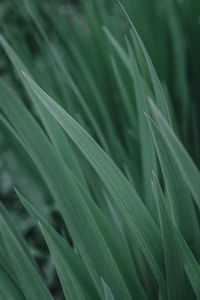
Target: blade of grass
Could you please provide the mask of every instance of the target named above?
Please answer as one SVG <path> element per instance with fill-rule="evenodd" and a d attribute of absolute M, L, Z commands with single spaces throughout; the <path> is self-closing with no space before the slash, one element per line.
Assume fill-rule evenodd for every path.
<path fill-rule="evenodd" d="M 177 234 L 180 250 L 181 255 L 182 255 L 183 262 L 186 273 L 191 285 L 192 286 L 197 298 L 198 300 L 200 296 L 200 287 L 199 283 L 200 273 L 200 267 L 194 256 L 191 251 L 183 237 L 179 231 L 177 229 Z"/>
<path fill-rule="evenodd" d="M 18 197 L 29 214 L 33 217 L 36 222 L 39 221 L 41 229 L 50 251 L 60 279 L 61 283 L 66 299 L 95 299 L 99 299 L 99 296 L 92 279 L 89 274 L 87 270 L 80 257 L 76 255 L 66 240 L 65 240 L 54 230 L 52 226 L 48 224 L 45 220 L 28 202 L 20 193 L 16 191 Z"/>
<path fill-rule="evenodd" d="M 183 264 L 179 254 L 178 243 L 176 235 L 174 229 L 172 221 L 165 206 L 165 199 L 158 180 L 156 175 L 153 172 L 153 179 L 152 183 L 158 209 L 160 225 L 162 234 L 163 246 L 165 258 L 166 277 L 168 294 L 168 299 L 170 300 L 179 299 L 183 299 L 184 295 L 186 294 L 186 290 L 184 290 L 185 286 L 185 277 L 184 273 Z"/>
<path fill-rule="evenodd" d="M 108 246 L 111 250 L 113 256 L 117 263 L 124 278 L 125 278 L 129 288 L 132 292 L 140 298 L 145 297 L 143 289 L 137 277 L 135 270 L 134 264 L 130 261 L 125 253 L 121 243 L 116 237 L 114 233 L 108 225 L 105 219 L 100 211 L 94 203 L 88 191 L 74 175 L 73 172 L 69 175 L 73 177 L 77 185 L 80 189 L 81 194 L 84 200 L 87 204 L 94 217 L 95 221 L 97 224 Z M 27 148 L 22 139 L 18 134 L 17 139 L 25 149 Z M 92 181 L 94 176 L 90 177 L 91 185 L 95 184 Z M 35 127 L 34 131 L 37 132 L 37 130 Z M 46 149 L 45 148 L 44 144 L 42 149 Z M 74 239 L 75 244 L 77 239 Z M 16 137 L 16 131 L 14 135 Z M 41 139 L 40 144 L 42 145 Z M 49 152 L 46 150 L 47 154 Z M 39 136 L 37 139 L 39 140 Z M 43 150 L 37 150 L 42 151 Z"/>
<path fill-rule="evenodd" d="M 171 120 L 168 108 L 163 89 L 157 74 L 150 57 L 134 25 L 124 7 L 119 0 L 118 1 L 118 2 L 127 19 L 130 24 L 133 31 L 134 36 L 135 35 L 138 42 L 140 46 L 142 52 L 145 58 L 151 77 L 154 88 L 155 96 L 156 94 L 156 99 L 158 106 L 165 117 L 171 126 Z"/>
<path fill-rule="evenodd" d="M 151 188 L 151 183 L 152 170 L 156 170 L 156 161 L 155 150 L 154 146 L 153 141 L 148 123 L 144 115 L 144 111 L 148 112 L 149 110 L 147 96 L 145 92 L 145 88 L 143 82 L 143 80 L 140 74 L 135 55 L 127 38 L 127 43 L 130 60 L 130 64 L 135 93 L 136 95 L 136 100 L 138 113 L 139 131 L 140 142 L 141 148 L 143 179 L 143 185 L 144 189 L 145 201 L 147 207 L 149 211 L 154 218 L 155 221 L 157 217 L 156 212 L 156 204 L 154 200 Z"/>
<path fill-rule="evenodd" d="M 53 299 L 43 282 L 37 270 L 30 260 L 20 243 L 15 236 L 15 235 L 10 229 L 3 217 L 1 215 L 0 220 L 1 226 L 0 231 L 10 259 L 13 269 L 23 291 L 27 299 L 47 299 Z"/>
<path fill-rule="evenodd" d="M 149 99 L 150 103 L 151 109 L 155 122 L 151 121 L 152 129 L 156 136 L 155 141 L 161 148 L 161 142 L 164 146 L 164 149 L 162 149 L 162 155 L 169 153 L 168 154 L 168 161 L 167 166 L 165 163 L 165 169 L 170 167 L 170 171 L 167 175 L 173 176 L 174 181 L 170 183 L 171 189 L 177 187 L 173 182 L 179 183 L 178 195 L 184 193 L 181 198 L 181 203 L 184 199 L 185 212 L 185 219 L 182 220 L 184 230 L 184 223 L 188 220 L 187 226 L 191 226 L 190 231 L 188 228 L 188 235 L 194 234 L 192 243 L 196 243 L 196 250 L 199 255 L 199 250 L 198 241 L 199 243 L 198 232 L 199 232 L 194 209 L 191 198 L 189 196 L 187 189 L 188 188 L 193 196 L 196 203 L 200 209 L 200 173 L 187 152 L 170 127 L 162 115 L 153 102 Z M 166 182 L 169 186 L 169 177 Z M 182 204 L 178 202 L 176 202 L 177 206 Z M 178 213 L 183 213 L 184 211 L 182 210 Z M 177 197 L 177 191 L 175 196 L 173 197 Z M 184 184 L 187 184 L 185 189 Z M 162 164 L 162 157 L 161 162 Z"/>
<path fill-rule="evenodd" d="M 55 152 L 45 135 L 30 114 L 24 107 L 19 99 L 1 83 L 2 96 L 0 99 L 0 106 L 14 126 L 17 130 L 26 147 L 26 149 L 36 164 L 52 194 L 67 226 L 88 268 L 93 276 L 100 293 L 101 294 L 102 287 L 98 273 L 103 275 L 112 287 L 113 292 L 116 298 L 123 296 L 130 297 L 126 285 L 110 250 L 99 228 L 91 211 L 86 202 L 83 198 L 77 185 L 68 169 L 64 166 L 61 160 L 56 156 Z M 30 135 L 31 131 L 35 135 Z M 10 99 L 5 102 L 4 99 Z"/>
<path fill-rule="evenodd" d="M 106 154 L 86 132 L 52 99 L 33 82 L 28 76 L 24 74 L 25 77 L 30 89 L 35 93 L 36 101 L 40 101 L 64 129 L 84 155 L 96 171 L 111 194 L 125 220 L 136 237 L 145 256 L 157 280 L 160 284 L 164 292 L 165 288 L 164 279 L 162 275 L 162 252 L 160 246 L 160 238 L 158 230 L 153 220 L 140 199 L 133 187 L 123 175 L 113 162 Z M 152 235 L 155 238 L 152 240 Z"/>
<path fill-rule="evenodd" d="M 13 282 L 6 272 L 1 268 L 0 269 L 0 299 L 5 300 L 25 300 L 25 298 L 21 291 L 19 289 Z"/>
<path fill-rule="evenodd" d="M 97 134 L 102 145 L 107 152 L 107 153 L 111 153 L 110 152 L 107 142 L 102 133 L 101 129 L 93 116 L 93 115 L 90 110 L 90 108 L 87 104 L 78 86 L 75 81 L 71 75 L 68 71 L 60 56 L 59 51 L 56 51 L 52 45 L 40 22 L 38 17 L 37 16 L 37 11 L 31 1 L 27 0 L 23 1 L 25 2 L 26 8 L 32 19 L 36 25 L 42 37 L 47 45 L 48 49 L 49 49 L 53 60 L 55 60 L 55 61 L 65 77 L 66 77 L 73 91 L 77 98 L 77 99 L 88 117 Z"/>
<path fill-rule="evenodd" d="M 43 107 L 40 103 L 35 103 L 33 100 L 33 105 L 35 106 L 38 113 L 55 147 L 57 151 L 61 157 L 67 165 L 75 174 L 81 181 L 85 186 L 87 186 L 81 169 L 75 156 L 71 148 L 70 144 L 65 135 L 51 116 Z M 4 38 L 0 35 L 0 41 L 2 45 L 6 51 L 10 59 L 15 67 L 18 71 L 23 83 L 23 78 L 20 71 L 21 69 L 25 70 L 30 74 L 27 69 L 27 68 L 14 51 Z M 27 90 L 31 100 L 33 96 L 30 90 Z M 26 89 L 26 84 L 25 87 Z"/>
<path fill-rule="evenodd" d="M 102 283 L 104 288 L 105 300 L 115 300 L 114 296 L 113 296 L 111 291 L 110 290 L 110 289 L 103 279 L 102 278 Z"/>
<path fill-rule="evenodd" d="M 174 161 L 174 159 L 170 152 L 168 151 L 168 147 L 165 140 L 161 136 L 159 130 L 155 124 L 149 118 L 149 122 L 152 132 L 162 171 L 164 177 L 165 185 L 170 205 L 170 209 L 172 216 L 174 220 L 184 237 L 191 247 L 197 257 L 199 257 L 199 251 L 200 247 L 199 240 L 199 227 L 194 205 L 189 191 Z"/>
<path fill-rule="evenodd" d="M 10 218 L 8 213 L 2 203 L 0 203 L 0 215 L 2 216 L 6 223 L 9 228 L 16 238 L 23 249 L 23 250 L 26 254 L 28 258 L 29 258 L 36 268 L 37 268 L 37 266 L 31 255 L 25 242 L 22 236 L 18 230 L 17 229 L 15 225 Z"/>

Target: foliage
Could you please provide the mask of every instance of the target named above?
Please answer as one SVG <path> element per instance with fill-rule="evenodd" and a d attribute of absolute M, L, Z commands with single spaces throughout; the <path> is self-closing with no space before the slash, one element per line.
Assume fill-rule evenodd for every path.
<path fill-rule="evenodd" d="M 200 232 L 199 228 L 200 188 L 200 145 L 198 133 L 200 127 L 198 93 L 199 87 L 200 43 L 199 39 L 200 29 L 199 19 L 200 7 L 198 0 L 161 0 L 125 0 L 121 2 L 112 0 L 46 1 L 1 1 L 0 8 L 1 31 L 0 40 L 1 47 L 0 84 L 0 192 L 1 196 L 0 213 L 0 299 L 34 300 L 63 299 L 92 299 L 118 300 L 127 299 L 167 299 L 171 300 L 200 299 Z"/>

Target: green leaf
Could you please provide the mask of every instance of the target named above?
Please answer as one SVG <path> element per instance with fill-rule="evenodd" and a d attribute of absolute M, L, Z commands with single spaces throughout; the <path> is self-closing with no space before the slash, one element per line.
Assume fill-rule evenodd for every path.
<path fill-rule="evenodd" d="M 27 151 L 32 158 L 41 173 L 53 196 L 73 239 L 94 279 L 98 289 L 101 295 L 102 286 L 100 280 L 100 275 L 105 277 L 111 287 L 116 298 L 126 297 L 129 299 L 130 295 L 122 275 L 119 270 L 110 248 L 108 246 L 94 216 L 89 207 L 87 202 L 83 197 L 71 173 L 56 154 L 53 148 L 39 126 L 18 98 L 3 84 L 1 84 L 1 91 L 0 106 L 18 132 L 26 147 Z M 95 207 L 92 211 L 97 210 Z M 8 99 L 5 103 L 4 99 Z"/>
<path fill-rule="evenodd" d="M 43 282 L 35 267 L 27 255 L 14 233 L 10 229 L 5 220 L 0 215 L 0 231 L 3 238 L 4 243 L 8 252 L 9 259 L 16 276 L 25 295 L 29 300 L 39 299 L 43 300 L 44 299 L 53 299 Z"/>
<path fill-rule="evenodd" d="M 112 293 L 110 289 L 103 279 L 102 278 L 102 283 L 104 288 L 105 300 L 115 300 L 114 295 L 113 297 Z"/>
<path fill-rule="evenodd" d="M 46 129 L 48 134 L 58 153 L 70 169 L 81 181 L 85 186 L 87 186 L 81 169 L 78 163 L 78 161 L 73 152 L 70 144 L 62 130 L 57 123 L 51 116 L 43 107 L 40 103 L 34 101 L 33 96 L 30 89 L 27 89 L 27 93 L 29 94 L 31 100 L 33 100 L 33 104 L 35 107 Z M 26 85 L 23 80 L 23 76 L 21 76 L 21 69 L 25 70 L 29 75 L 30 73 L 24 63 L 20 59 L 12 48 L 9 44 L 4 38 L 4 37 L 0 35 L 0 42 L 4 48 L 13 64 L 18 72 L 21 79 L 26 89 Z"/>
<path fill-rule="evenodd" d="M 170 127 L 159 111 L 151 101 L 151 106 L 154 116 L 156 120 L 159 125 L 159 131 L 163 138 L 166 142 L 168 149 L 171 154 L 178 169 L 185 182 L 188 186 L 195 200 L 198 207 L 200 208 L 200 173 L 196 166 L 189 155 L 184 147 L 172 130 L 171 131 Z"/>
<path fill-rule="evenodd" d="M 171 300 L 177 299 L 182 299 L 186 293 L 185 289 L 185 282 L 183 264 L 181 258 L 179 254 L 179 250 L 178 243 L 172 220 L 168 214 L 168 210 L 166 208 L 166 202 L 158 180 L 154 172 L 153 177 L 153 188 L 155 195 L 157 205 L 158 209 L 160 224 L 162 234 L 163 246 L 165 258 L 166 278 L 168 294 L 168 299 Z"/>
<path fill-rule="evenodd" d="M 129 52 L 131 70 L 135 93 L 136 95 L 136 99 L 138 114 L 139 131 L 139 135 L 141 150 L 143 178 L 143 187 L 146 205 L 149 211 L 156 221 L 156 204 L 152 193 L 151 186 L 150 181 L 151 183 L 152 170 L 156 170 L 157 166 L 156 165 L 156 161 L 155 150 L 151 133 L 147 120 L 145 119 L 144 112 L 149 112 L 149 106 L 145 89 L 144 82 L 139 70 L 135 55 L 128 40 L 127 39 L 127 43 Z"/>
<path fill-rule="evenodd" d="M 190 193 L 190 192 L 194 194 L 194 182 L 198 180 L 198 176 L 195 177 L 194 171 L 198 172 L 184 148 L 178 140 L 174 133 L 159 111 L 151 100 L 149 99 L 154 119 L 155 119 L 156 123 L 149 118 L 149 122 L 152 130 L 157 151 L 165 181 L 166 188 L 172 209 L 172 214 L 174 219 L 186 240 L 198 258 L 200 254 L 199 226 L 195 210 Z M 191 178 L 190 181 L 186 180 L 186 175 Z M 199 197 L 196 203 L 199 204 Z M 200 184 L 197 189 L 200 190 Z"/>
<path fill-rule="evenodd" d="M 199 283 L 200 273 L 200 267 L 194 256 L 191 251 L 180 232 L 177 229 L 177 236 L 179 244 L 180 249 L 180 253 L 181 253 L 184 266 L 186 273 L 191 285 L 192 286 L 198 300 L 200 297 L 200 287 Z"/>
<path fill-rule="evenodd" d="M 5 271 L 1 268 L 0 269 L 0 299 L 5 300 L 25 300 L 25 298 L 20 289 L 16 286 L 12 280 Z"/>
<path fill-rule="evenodd" d="M 188 186 L 195 200 L 198 207 L 200 208 L 200 173 L 190 156 L 182 144 L 172 130 L 162 115 L 153 103 L 151 101 L 151 106 L 154 116 L 156 120 L 159 125 L 159 131 L 163 138 L 166 142 L 168 149 L 172 156 L 181 175 Z"/>
<path fill-rule="evenodd" d="M 51 254 L 60 279 L 61 283 L 66 299 L 99 299 L 99 296 L 94 284 L 83 262 L 79 256 L 75 254 L 71 247 L 69 246 L 67 241 L 62 238 L 53 228 L 52 226 L 48 224 L 45 220 L 27 201 L 18 191 L 17 195 L 24 206 L 29 213 L 35 220 L 36 222 L 39 221 L 41 228 Z"/>
<path fill-rule="evenodd" d="M 162 254 L 160 242 L 160 236 L 157 228 L 153 220 L 133 187 L 112 161 L 106 154 L 88 134 L 52 99 L 35 84 L 28 76 L 24 74 L 30 89 L 35 93 L 36 101 L 40 101 L 64 129 L 84 155 L 96 171 L 106 187 L 108 189 L 125 220 L 136 237 L 139 244 L 156 278 L 162 287 L 164 287 L 164 279 L 162 275 Z"/>
<path fill-rule="evenodd" d="M 130 70 L 130 67 L 129 58 L 127 54 L 120 44 L 118 42 L 113 36 L 107 28 L 103 26 L 103 29 L 106 34 L 108 37 L 110 41 L 116 50 L 118 54 L 128 70 Z"/>
<path fill-rule="evenodd" d="M 5 221 L 7 225 L 16 238 L 23 249 L 23 250 L 34 265 L 37 269 L 37 266 L 34 260 L 29 251 L 28 247 L 25 242 L 22 236 L 10 218 L 8 213 L 2 203 L 0 203 L 0 214 L 3 218 Z"/>
<path fill-rule="evenodd" d="M 157 74 L 150 57 L 135 27 L 128 14 L 123 6 L 119 0 L 118 1 L 118 2 L 124 13 L 126 17 L 130 24 L 134 34 L 135 35 L 142 52 L 146 61 L 151 77 L 154 88 L 155 96 L 156 94 L 156 99 L 158 106 L 165 117 L 168 121 L 171 126 L 171 120 L 168 108 L 163 89 Z"/>

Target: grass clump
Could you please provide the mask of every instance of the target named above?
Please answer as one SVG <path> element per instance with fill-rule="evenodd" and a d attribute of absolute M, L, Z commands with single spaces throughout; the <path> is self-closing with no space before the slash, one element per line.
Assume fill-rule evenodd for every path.
<path fill-rule="evenodd" d="M 21 1 L 5 1 L 0 4 L 1 32 L 0 39 L 2 59 L 0 85 L 0 106 L 1 136 L 0 144 L 1 178 L 0 190 L 2 201 L 0 208 L 0 299 L 34 300 L 63 299 L 101 299 L 105 300 L 142 299 L 200 299 L 200 243 L 199 234 L 200 182 L 199 163 L 200 153 L 198 108 L 198 68 L 200 44 L 197 38 L 200 32 L 199 18 L 200 8 L 197 1 L 133 1 L 91 0 L 74 2 L 49 0 L 44 2 L 25 0 Z"/>

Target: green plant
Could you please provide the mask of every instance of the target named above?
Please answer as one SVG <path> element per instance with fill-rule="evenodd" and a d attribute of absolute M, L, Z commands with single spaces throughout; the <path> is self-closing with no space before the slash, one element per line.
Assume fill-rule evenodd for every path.
<path fill-rule="evenodd" d="M 0 92 L 1 148 L 2 176 L 9 175 L 11 191 L 2 185 L 1 190 L 4 200 L 0 207 L 0 299 L 41 299 L 104 299 L 108 300 L 135 299 L 200 299 L 200 253 L 199 226 L 200 190 L 198 120 L 198 103 L 193 100 L 198 94 L 198 71 L 196 65 L 200 59 L 197 51 L 200 47 L 195 38 L 200 31 L 198 19 L 199 8 L 198 1 L 164 1 L 160 3 L 145 0 L 123 1 L 123 5 L 114 1 L 81 1 L 77 4 L 62 3 L 25 0 L 21 2 L 3 2 L 0 7 L 2 24 L 0 40 L 3 62 Z M 196 49 L 188 46 L 189 36 L 184 36 L 185 32 L 190 35 L 190 43 L 196 43 Z"/>

